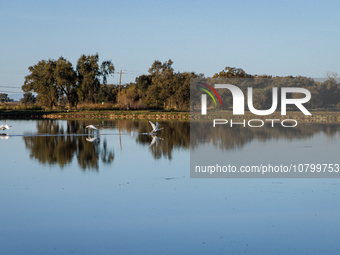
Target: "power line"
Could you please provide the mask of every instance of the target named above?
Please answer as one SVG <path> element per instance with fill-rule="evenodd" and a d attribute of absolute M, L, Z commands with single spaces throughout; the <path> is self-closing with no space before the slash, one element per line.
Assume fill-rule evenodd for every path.
<path fill-rule="evenodd" d="M 21 87 L 11 86 L 0 86 L 0 87 L 7 88 L 20 88 L 21 90 Z"/>
<path fill-rule="evenodd" d="M 0 73 L 17 74 L 27 74 L 27 72 L 23 73 L 25 72 L 11 71 L 0 70 Z"/>
<path fill-rule="evenodd" d="M 22 94 L 25 92 L 20 92 L 8 91 L 0 91 L 0 93 L 4 93 L 5 92 L 5 93 L 18 94 Z"/>
<path fill-rule="evenodd" d="M 123 70 L 122 71 L 123 74 L 132 75 L 140 75 L 145 74 L 138 71 L 124 70 Z M 4 73 L 19 74 L 28 74 L 27 72 L 23 73 L 25 72 L 16 71 L 6 70 L 0 70 L 0 73 Z M 116 71 L 113 73 L 118 74 L 121 72 Z"/>
<path fill-rule="evenodd" d="M 23 93 L 23 91 L 21 90 L 17 91 L 19 90 L 13 89 L 14 90 L 10 89 L 4 89 L 0 88 L 0 91 L 14 93 Z"/>
<path fill-rule="evenodd" d="M 113 73 L 120 74 L 120 72 L 122 72 L 122 74 L 137 75 L 139 75 L 144 74 L 138 71 L 126 70 L 121 70 L 121 71 L 117 71 Z"/>

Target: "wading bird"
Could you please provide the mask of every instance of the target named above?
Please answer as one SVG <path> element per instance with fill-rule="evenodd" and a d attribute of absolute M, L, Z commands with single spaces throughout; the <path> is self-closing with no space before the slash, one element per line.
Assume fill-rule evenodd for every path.
<path fill-rule="evenodd" d="M 152 140 L 149 146 L 150 147 L 156 143 L 156 145 L 157 147 L 159 143 L 159 139 L 163 140 L 163 138 L 159 138 L 157 135 L 153 135 L 152 138 Z"/>
<path fill-rule="evenodd" d="M 0 135 L 0 139 L 2 139 L 6 140 L 10 137 L 9 136 L 8 134 L 1 133 Z"/>
<path fill-rule="evenodd" d="M 97 137 L 88 137 L 87 139 L 86 137 L 86 141 L 91 142 L 99 142 L 99 138 Z"/>
<path fill-rule="evenodd" d="M 90 129 L 94 130 L 98 130 L 98 128 L 96 128 L 100 125 L 89 125 L 85 127 L 87 128 L 85 129 L 89 129 L 92 130 Z"/>
<path fill-rule="evenodd" d="M 9 126 L 6 124 L 2 125 L 0 125 L 0 130 L 3 130 L 10 129 L 11 126 Z"/>
<path fill-rule="evenodd" d="M 159 128 L 159 124 L 160 123 L 156 122 L 156 125 L 150 121 L 149 122 L 151 125 L 153 129 L 151 132 L 151 134 L 157 133 L 159 131 L 165 128 Z"/>

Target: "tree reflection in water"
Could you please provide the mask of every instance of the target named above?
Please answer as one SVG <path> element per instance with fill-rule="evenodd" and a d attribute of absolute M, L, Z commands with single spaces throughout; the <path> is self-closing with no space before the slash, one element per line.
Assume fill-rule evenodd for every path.
<path fill-rule="evenodd" d="M 161 157 L 165 157 L 171 160 L 173 150 L 182 149 L 190 149 L 190 127 L 188 121 L 158 121 L 161 127 L 165 128 L 157 133 L 158 137 L 162 138 L 159 142 L 158 146 L 154 145 L 150 147 L 150 144 L 152 140 L 152 136 L 146 135 L 139 135 L 136 141 L 137 143 L 149 148 L 150 151 L 155 159 L 160 159 Z M 152 129 L 148 121 L 141 121 L 138 123 L 139 127 L 138 132 L 141 133 L 150 132 Z"/>
<path fill-rule="evenodd" d="M 200 143 L 205 142 L 211 143 L 215 146 L 222 150 L 230 150 L 242 147 L 253 140 L 266 141 L 270 139 L 306 139 L 318 133 L 323 133 L 330 137 L 339 134 L 340 129 L 340 125 L 330 124 L 300 124 L 293 128 L 285 128 L 279 125 L 272 127 L 270 125 L 259 128 L 252 128 L 240 126 L 236 126 L 231 128 L 226 125 L 218 125 L 214 129 L 212 122 L 196 121 L 159 121 L 160 125 L 165 128 L 157 134 L 161 138 L 158 145 L 149 146 L 153 138 L 148 135 L 140 135 L 143 133 L 148 133 L 152 130 L 148 120 L 117 120 L 93 121 L 83 121 L 71 120 L 67 121 L 66 130 L 64 130 L 64 126 L 65 121 L 51 120 L 39 120 L 37 123 L 37 136 L 23 136 L 26 148 L 30 150 L 30 157 L 36 159 L 43 164 L 57 164 L 62 168 L 71 163 L 75 156 L 82 170 L 91 169 L 98 171 L 100 161 L 104 164 L 111 164 L 114 160 L 115 154 L 113 148 L 109 148 L 107 142 L 105 134 L 105 129 L 114 129 L 123 134 L 129 134 L 133 131 L 136 143 L 148 149 L 155 160 L 164 157 L 172 161 L 174 150 L 180 150 L 195 149 Z M 104 135 L 94 142 L 90 142 L 86 141 L 87 136 L 75 136 L 78 134 L 83 134 L 86 132 L 85 127 L 90 124 L 100 124 L 101 131 Z M 52 136 L 38 136 L 42 134 L 49 134 Z"/>
<path fill-rule="evenodd" d="M 202 142 L 210 143 L 222 150 L 232 150 L 237 148 L 241 148 L 253 140 L 263 141 L 264 142 L 272 139 L 276 140 L 281 139 L 289 140 L 298 139 L 304 139 L 309 138 L 318 133 L 323 133 L 329 137 L 333 137 L 340 132 L 340 125 L 335 124 L 301 123 L 297 126 L 292 128 L 286 128 L 279 125 L 272 127 L 269 125 L 258 128 L 245 127 L 238 125 L 231 127 L 227 125 L 218 125 L 214 128 L 211 121 L 191 121 L 190 128 L 191 149 L 196 148 Z"/>
<path fill-rule="evenodd" d="M 115 154 L 113 149 L 108 149 L 106 139 L 105 137 L 101 147 L 101 141 L 93 143 L 86 141 L 86 136 L 73 136 L 70 134 L 83 134 L 85 129 L 86 123 L 73 120 L 67 121 L 67 127 L 65 131 L 59 121 L 53 120 L 39 120 L 37 123 L 37 136 L 23 136 L 26 148 L 30 150 L 30 157 L 36 159 L 43 164 L 57 164 L 62 168 L 71 163 L 75 155 L 76 155 L 79 166 L 84 170 L 89 169 L 98 171 L 99 165 L 99 159 L 106 164 L 110 164 L 113 162 Z M 43 134 L 47 136 L 41 136 Z"/>
<path fill-rule="evenodd" d="M 166 128 L 159 133 L 160 140 L 158 146 L 149 146 L 153 137 L 146 135 L 137 135 L 143 133 L 147 133 L 151 131 L 151 127 L 148 121 L 144 120 L 128 120 L 100 121 L 100 123 L 93 123 L 93 121 L 81 121 L 71 120 L 67 121 L 66 131 L 60 121 L 56 120 L 37 120 L 37 136 L 24 136 L 25 145 L 30 151 L 30 157 L 36 159 L 43 164 L 57 164 L 62 168 L 71 163 L 75 155 L 79 165 L 83 170 L 90 169 L 98 170 L 100 161 L 105 164 L 111 164 L 115 158 L 114 150 L 108 147 L 105 135 L 101 136 L 96 141 L 88 142 L 95 136 L 76 136 L 87 132 L 85 127 L 90 124 L 100 124 L 101 133 L 105 133 L 105 129 L 117 129 L 119 133 L 126 134 L 134 133 L 136 137 L 136 143 L 149 148 L 154 158 L 157 159 L 164 157 L 172 160 L 172 151 L 175 149 L 189 149 L 190 140 L 190 129 L 188 121 L 164 121 L 159 123 Z M 43 134 L 48 134 L 45 136 L 40 136 Z"/>
<path fill-rule="evenodd" d="M 172 154 L 173 150 L 180 149 L 190 149 L 190 121 L 164 121 L 158 120 L 161 127 L 164 127 L 164 129 L 158 132 L 158 137 L 160 138 L 158 146 L 154 145 L 150 147 L 150 144 L 152 140 L 152 136 L 146 135 L 140 135 L 142 134 L 151 132 L 152 128 L 148 120 L 120 120 L 118 121 L 103 121 L 103 127 L 117 128 L 120 132 L 125 133 L 129 133 L 133 132 L 136 136 L 136 143 L 144 147 L 148 147 L 154 158 L 155 159 L 159 159 L 163 157 L 168 158 L 170 161 L 172 158 Z"/>

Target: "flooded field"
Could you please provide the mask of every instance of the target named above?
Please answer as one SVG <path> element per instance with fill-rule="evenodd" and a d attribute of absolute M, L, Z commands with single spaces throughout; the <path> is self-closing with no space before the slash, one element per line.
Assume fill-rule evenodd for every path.
<path fill-rule="evenodd" d="M 190 178 L 190 153 L 207 145 L 226 156 L 251 165 L 267 151 L 271 152 L 271 162 L 281 163 L 286 159 L 274 153 L 274 147 L 308 159 L 308 155 L 320 155 L 310 159 L 320 162 L 332 160 L 336 163 L 340 163 L 336 155 L 340 140 L 340 124 L 303 124 L 288 132 L 280 128 L 257 130 L 235 130 L 231 133 L 221 131 L 218 136 L 211 137 L 208 132 L 199 133 L 194 139 L 190 135 L 190 123 L 186 121 L 159 121 L 161 129 L 157 136 L 149 134 L 151 126 L 147 120 L 96 121 L 56 120 L 3 120 L 1 124 L 12 125 L 11 129 L 0 132 L 8 134 L 0 136 L 0 193 L 0 254 L 336 254 L 340 247 L 337 241 L 340 226 L 339 213 L 340 179 L 336 178 Z M 99 125 L 98 130 L 87 130 L 86 125 Z"/>

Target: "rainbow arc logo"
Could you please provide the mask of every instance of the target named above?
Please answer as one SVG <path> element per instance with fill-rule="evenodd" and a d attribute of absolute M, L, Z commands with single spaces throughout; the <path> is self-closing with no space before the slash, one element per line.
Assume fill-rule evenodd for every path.
<path fill-rule="evenodd" d="M 211 90 L 217 97 L 218 98 L 221 105 L 222 107 L 222 102 L 219 95 L 215 89 L 209 85 L 204 83 L 199 83 L 202 85 Z M 215 104 L 216 105 L 217 105 L 216 101 L 214 97 L 211 92 L 204 88 L 198 87 L 200 89 L 209 95 L 213 100 Z"/>

